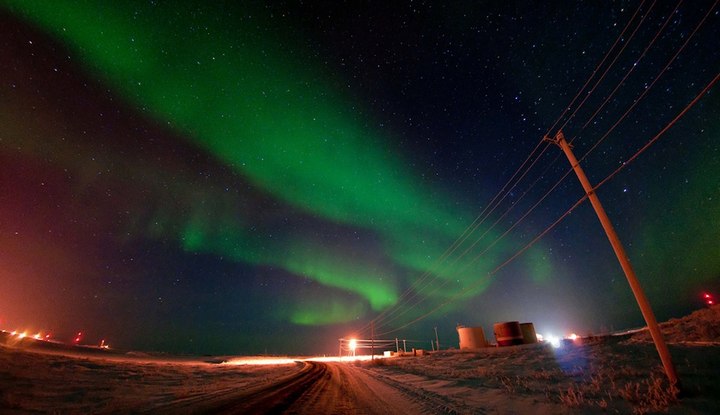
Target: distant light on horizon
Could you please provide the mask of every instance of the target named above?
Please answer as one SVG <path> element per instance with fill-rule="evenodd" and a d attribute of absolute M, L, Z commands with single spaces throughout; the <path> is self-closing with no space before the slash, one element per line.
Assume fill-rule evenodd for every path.
<path fill-rule="evenodd" d="M 561 344 L 560 339 L 560 338 L 551 334 L 548 334 L 546 340 L 548 342 L 555 348 L 559 348 Z"/>
<path fill-rule="evenodd" d="M 715 304 L 713 296 L 709 293 L 705 292 L 707 293 L 704 293 L 703 297 L 706 305 L 711 306 Z"/>

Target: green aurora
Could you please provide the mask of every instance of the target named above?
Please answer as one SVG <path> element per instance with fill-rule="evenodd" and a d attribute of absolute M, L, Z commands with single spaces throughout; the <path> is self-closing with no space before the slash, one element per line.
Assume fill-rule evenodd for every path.
<path fill-rule="evenodd" d="M 341 83 L 319 63 L 312 63 L 311 53 L 296 46 L 288 47 L 289 34 L 269 34 L 280 24 L 248 17 L 240 33 L 226 31 L 222 15 L 168 10 L 177 6 L 168 2 L 133 13 L 127 4 L 67 1 L 5 1 L 6 6 L 64 40 L 89 71 L 134 105 L 144 109 L 275 198 L 318 218 L 376 234 L 392 264 L 348 258 L 345 249 L 293 234 L 269 242 L 248 231 L 249 225 L 234 206 L 243 202 L 217 192 L 209 197 L 221 200 L 210 206 L 192 206 L 183 213 L 158 208 L 150 220 L 131 225 L 149 238 L 174 236 L 185 250 L 226 256 L 249 264 L 277 266 L 299 276 L 307 277 L 325 286 L 353 293 L 366 301 L 372 310 L 380 311 L 397 302 L 403 275 L 430 273 L 440 279 L 442 287 L 430 286 L 422 292 L 442 300 L 490 270 L 511 249 L 502 242 L 490 257 L 470 265 L 468 257 L 450 267 L 432 268 L 436 261 L 471 220 L 469 212 L 458 211 L 454 202 L 439 189 L 432 189 L 417 179 L 420 175 L 409 166 L 372 123 L 337 86 Z M 348 322 L 366 309 L 360 304 L 335 300 L 328 308 L 301 303 L 295 304 L 290 321 L 304 325 Z M 463 296 L 467 298 L 482 291 L 488 284 L 483 284 Z M 176 193 L 191 197 L 189 190 L 177 188 Z M 542 275 L 550 275 L 545 263 Z M 489 234 L 485 240 L 492 241 L 496 235 Z M 176 27 L 187 28 L 179 34 Z"/>

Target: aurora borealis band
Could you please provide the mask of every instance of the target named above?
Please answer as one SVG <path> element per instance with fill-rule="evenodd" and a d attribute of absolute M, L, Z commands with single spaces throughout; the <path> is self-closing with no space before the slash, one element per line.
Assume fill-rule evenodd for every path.
<path fill-rule="evenodd" d="M 113 339 L 120 347 L 198 353 L 324 353 L 336 350 L 336 341 L 413 293 L 425 301 L 394 323 L 409 321 L 483 278 L 557 218 L 582 194 L 579 184 L 568 179 L 511 232 L 505 233 L 569 167 L 553 148 L 538 161 L 537 188 L 518 187 L 479 232 L 483 237 L 464 257 L 437 265 L 440 258 L 508 180 L 590 74 L 638 7 L 648 18 L 597 92 L 565 129 L 580 155 L 589 149 L 660 70 L 713 3 L 680 7 L 655 48 L 639 61 L 637 57 L 675 6 L 628 3 L 561 8 L 546 4 L 362 5 L 335 4 L 204 2 L 1 1 L 0 172 L 0 327 L 25 327 Z M 600 191 L 660 319 L 694 308 L 698 290 L 720 289 L 720 149 L 720 103 L 713 89 L 665 137 Z M 461 298 L 398 336 L 425 340 L 435 325 L 446 338 L 453 338 L 455 323 L 488 325 L 497 320 L 534 320 L 538 329 L 589 331 L 637 325 L 641 320 L 623 276 L 589 206 L 582 206 L 536 245 L 484 283 L 474 285 Z M 713 11 L 688 47 L 628 119 L 583 162 L 592 180 L 600 181 L 656 133 L 720 70 L 720 56 L 714 43 L 720 29 L 718 13 Z M 590 126 L 580 127 L 634 62 L 638 68 Z M 511 205 L 512 212 L 490 226 Z"/>

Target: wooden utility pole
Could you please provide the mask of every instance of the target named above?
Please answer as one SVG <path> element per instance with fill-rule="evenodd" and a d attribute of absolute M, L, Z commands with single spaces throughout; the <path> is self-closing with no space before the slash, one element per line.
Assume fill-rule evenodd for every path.
<path fill-rule="evenodd" d="M 440 349 L 439 340 L 438 336 L 437 327 L 436 325 L 434 328 L 436 339 L 436 347 L 439 352 Z"/>
<path fill-rule="evenodd" d="M 618 259 L 648 327 L 652 338 L 658 352 L 668 379 L 673 384 L 678 385 L 678 378 L 669 351 L 648 300 L 638 280 L 621 242 L 596 193 L 574 155 L 570 146 L 566 141 L 563 132 L 559 131 L 553 140 L 547 137 L 545 139 L 556 144 L 563 150 L 588 197 L 596 213 Z"/>

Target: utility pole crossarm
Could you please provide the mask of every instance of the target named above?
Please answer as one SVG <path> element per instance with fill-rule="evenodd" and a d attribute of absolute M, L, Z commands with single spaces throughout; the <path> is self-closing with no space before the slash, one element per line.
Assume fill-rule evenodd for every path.
<path fill-rule="evenodd" d="M 624 272 L 632 291 L 639 306 L 659 355 L 669 381 L 673 384 L 678 384 L 678 378 L 667 347 L 649 302 L 643 290 L 619 238 L 596 193 L 572 151 L 570 144 L 566 141 L 563 132 L 559 131 L 553 139 L 547 137 L 543 138 L 557 145 L 563 150 L 589 199 L 598 217 Z"/>

